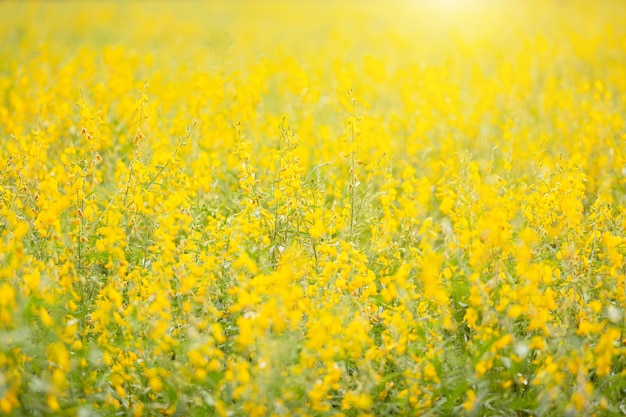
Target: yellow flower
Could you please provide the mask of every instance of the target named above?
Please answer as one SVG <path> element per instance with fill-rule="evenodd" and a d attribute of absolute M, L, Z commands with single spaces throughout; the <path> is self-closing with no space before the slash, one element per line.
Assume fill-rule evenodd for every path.
<path fill-rule="evenodd" d="M 471 389 L 466 392 L 466 399 L 463 404 L 463 409 L 468 412 L 470 412 L 474 410 L 476 406 L 477 402 L 477 398 L 476 394 L 474 390 Z"/>

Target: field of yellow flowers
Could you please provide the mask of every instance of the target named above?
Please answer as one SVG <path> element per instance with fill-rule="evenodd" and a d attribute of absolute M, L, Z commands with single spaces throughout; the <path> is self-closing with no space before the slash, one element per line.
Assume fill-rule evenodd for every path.
<path fill-rule="evenodd" d="M 14 416 L 410 416 L 616 416 L 626 414 L 626 3 L 616 0 L 582 1 L 397 0 L 390 2 L 0 2 L 0 414 Z"/>

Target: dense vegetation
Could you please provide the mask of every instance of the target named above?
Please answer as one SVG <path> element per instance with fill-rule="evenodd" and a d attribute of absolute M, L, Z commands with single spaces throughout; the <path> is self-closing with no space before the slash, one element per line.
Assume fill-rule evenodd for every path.
<path fill-rule="evenodd" d="M 447 415 L 538 416 L 603 416 L 626 414 L 626 224 L 624 220 L 626 176 L 626 4 L 618 1 L 420 1 L 385 2 L 157 3 L 0 2 L 0 415 L 362 416 Z"/>

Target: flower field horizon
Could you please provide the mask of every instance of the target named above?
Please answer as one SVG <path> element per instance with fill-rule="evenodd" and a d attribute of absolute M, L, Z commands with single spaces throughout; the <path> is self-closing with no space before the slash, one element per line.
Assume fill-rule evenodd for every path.
<path fill-rule="evenodd" d="M 626 3 L 615 0 L 584 1 L 530 0 L 252 2 L 0 2 L 0 416 L 308 416 L 315 417 L 430 416 L 626 416 L 626 34 Z"/>

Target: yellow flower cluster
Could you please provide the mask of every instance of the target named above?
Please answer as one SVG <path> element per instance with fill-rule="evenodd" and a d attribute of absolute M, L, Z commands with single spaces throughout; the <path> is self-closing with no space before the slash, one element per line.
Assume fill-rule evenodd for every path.
<path fill-rule="evenodd" d="M 626 412 L 626 30 L 626 4 L 617 0 L 582 1 L 398 1 L 386 2 L 203 2 L 0 3 L 0 415 L 376 416 L 433 415 L 618 415 Z"/>

